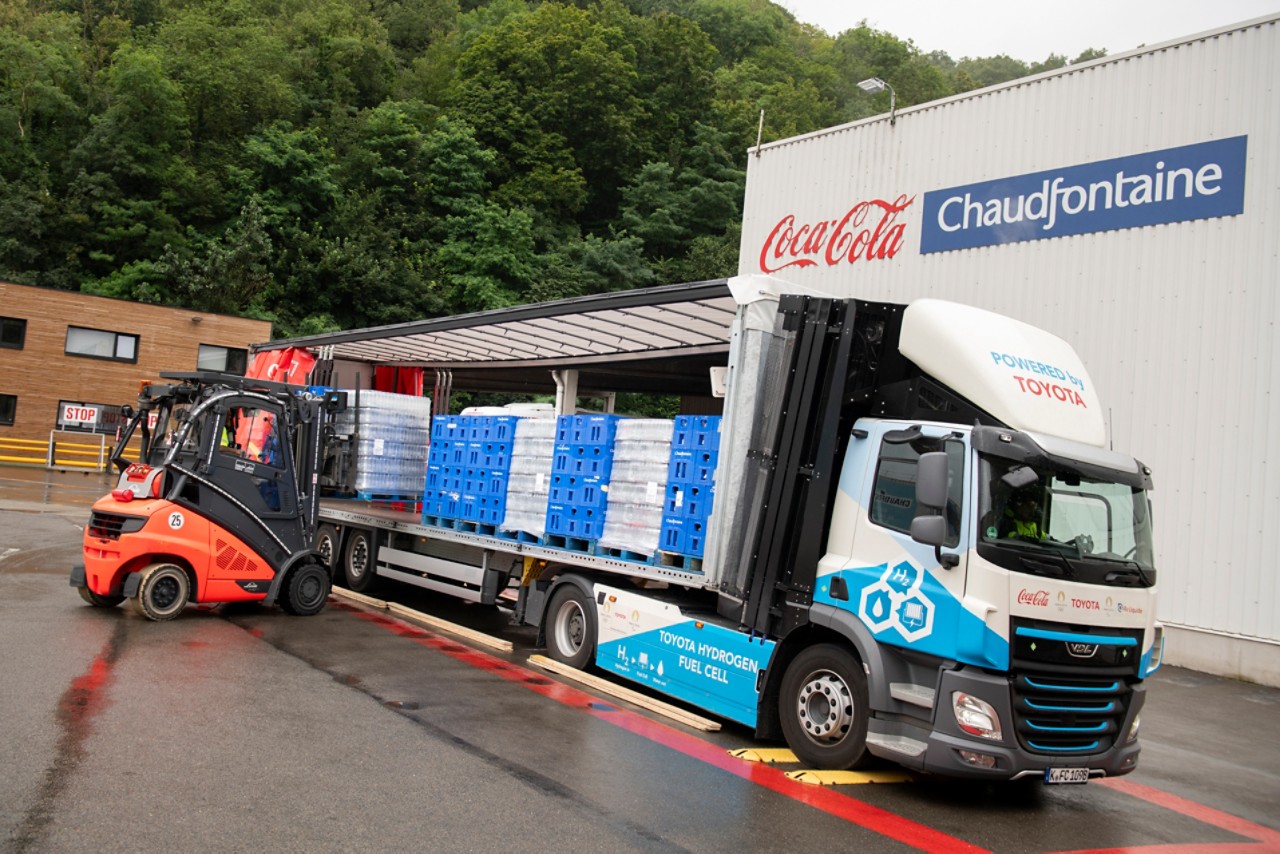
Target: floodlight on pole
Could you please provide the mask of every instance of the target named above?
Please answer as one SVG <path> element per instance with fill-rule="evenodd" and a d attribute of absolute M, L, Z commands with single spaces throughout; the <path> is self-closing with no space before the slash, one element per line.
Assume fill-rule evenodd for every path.
<path fill-rule="evenodd" d="M 890 93 L 890 123 L 892 127 L 896 122 L 896 93 L 891 85 L 885 81 L 877 77 L 873 77 L 861 81 L 856 85 L 860 90 L 872 94 L 881 92 L 887 89 Z"/>

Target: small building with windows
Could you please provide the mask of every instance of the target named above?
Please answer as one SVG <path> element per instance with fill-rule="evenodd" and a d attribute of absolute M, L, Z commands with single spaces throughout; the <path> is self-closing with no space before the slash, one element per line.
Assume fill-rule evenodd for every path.
<path fill-rule="evenodd" d="M 141 382 L 159 379 L 159 372 L 205 370 L 244 374 L 250 345 L 271 339 L 271 322 L 141 303 L 0 281 L 0 440 L 49 442 L 54 434 L 105 434 L 108 448 L 119 423 L 121 405 L 135 403 Z"/>

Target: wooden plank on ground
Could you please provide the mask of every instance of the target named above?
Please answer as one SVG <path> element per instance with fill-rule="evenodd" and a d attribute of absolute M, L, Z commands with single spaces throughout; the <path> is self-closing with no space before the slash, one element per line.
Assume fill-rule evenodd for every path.
<path fill-rule="evenodd" d="M 388 610 L 388 603 L 383 600 L 373 598 L 365 595 L 342 587 L 335 586 L 331 588 L 331 593 L 336 596 L 358 602 L 367 606 L 382 610 Z"/>
<path fill-rule="evenodd" d="M 505 652 L 513 652 L 513 645 L 510 641 L 488 635 L 466 627 L 437 618 L 392 602 L 387 604 L 389 611 L 398 616 L 426 626 L 448 632 L 471 641 L 493 649 Z"/>
<path fill-rule="evenodd" d="M 720 730 L 721 726 L 718 722 L 707 719 L 685 710 L 615 684 L 609 681 L 540 655 L 533 655 L 528 659 L 530 663 L 547 670 L 577 681 L 603 693 L 613 696 L 677 721 L 693 728 L 709 732 Z"/>

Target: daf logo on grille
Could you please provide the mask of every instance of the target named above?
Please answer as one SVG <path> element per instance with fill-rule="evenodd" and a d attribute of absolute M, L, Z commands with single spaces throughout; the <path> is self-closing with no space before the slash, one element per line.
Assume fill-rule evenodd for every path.
<path fill-rule="evenodd" d="M 1085 659 L 1086 658 L 1091 658 L 1095 655 L 1099 648 L 1098 644 L 1074 642 L 1067 642 L 1066 647 L 1068 652 L 1072 657 Z"/>

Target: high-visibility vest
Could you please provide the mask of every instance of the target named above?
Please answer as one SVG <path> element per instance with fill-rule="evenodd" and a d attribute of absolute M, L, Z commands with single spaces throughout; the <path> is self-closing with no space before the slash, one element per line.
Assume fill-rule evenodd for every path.
<path fill-rule="evenodd" d="M 1018 536 L 1022 536 L 1034 539 L 1041 539 L 1042 537 L 1037 523 L 1033 521 L 1023 521 L 1016 518 L 1010 511 L 1006 511 L 1006 514 L 1014 524 L 1015 529 L 1007 534 L 1005 538 L 1010 538 Z"/>

